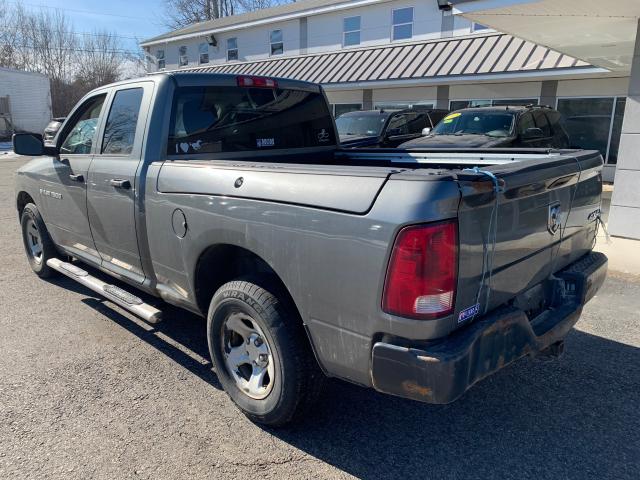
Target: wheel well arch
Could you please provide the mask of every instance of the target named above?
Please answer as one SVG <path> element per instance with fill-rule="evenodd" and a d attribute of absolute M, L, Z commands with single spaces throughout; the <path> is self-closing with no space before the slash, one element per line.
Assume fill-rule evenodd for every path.
<path fill-rule="evenodd" d="M 16 202 L 19 218 L 21 217 L 25 206 L 29 203 L 35 204 L 34 199 L 25 191 L 20 191 L 17 196 Z"/>
<path fill-rule="evenodd" d="M 270 265 L 261 257 L 248 249 L 232 244 L 217 244 L 208 247 L 199 256 L 194 273 L 194 293 L 199 310 L 206 315 L 211 300 L 216 291 L 224 284 L 242 277 L 251 276 L 269 283 L 270 288 L 275 288 L 274 294 L 283 295 L 300 317 L 300 313 L 288 289 L 282 279 Z"/>

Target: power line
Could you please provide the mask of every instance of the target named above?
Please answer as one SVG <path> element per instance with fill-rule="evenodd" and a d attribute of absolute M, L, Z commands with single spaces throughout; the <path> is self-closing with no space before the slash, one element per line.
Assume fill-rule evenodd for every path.
<path fill-rule="evenodd" d="M 139 51 L 124 49 L 108 49 L 104 50 L 96 49 L 88 49 L 77 47 L 54 47 L 47 50 L 50 51 L 67 51 L 71 52 L 92 53 L 121 54 L 138 55 L 143 51 Z M 9 47 L 11 48 L 22 49 L 40 50 L 42 49 L 33 45 L 25 44 L 17 44 L 15 45 L 5 45 L 2 47 Z"/>
<path fill-rule="evenodd" d="M 97 38 L 110 37 L 128 39 L 139 41 L 143 37 L 126 36 L 113 33 L 109 32 L 104 33 L 94 32 L 84 32 L 66 31 L 58 32 L 56 31 L 55 33 L 75 35 L 90 36 L 99 37 Z M 50 30 L 42 28 L 33 28 L 29 27 L 29 31 L 33 31 L 50 32 Z"/>
<path fill-rule="evenodd" d="M 56 10 L 66 11 L 78 13 L 83 13 L 101 16 L 110 16 L 114 17 L 141 20 L 149 20 L 149 17 L 141 17 L 101 12 L 96 12 L 88 10 L 75 9 L 63 7 L 56 7 L 47 5 L 26 3 L 21 2 L 17 1 L 9 1 L 9 3 L 16 5 L 24 5 L 32 7 L 40 8 L 44 8 Z"/>

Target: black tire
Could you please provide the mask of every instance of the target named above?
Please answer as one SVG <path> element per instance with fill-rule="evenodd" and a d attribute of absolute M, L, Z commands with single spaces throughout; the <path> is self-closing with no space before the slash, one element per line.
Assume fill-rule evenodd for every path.
<path fill-rule="evenodd" d="M 229 282 L 220 287 L 213 297 L 208 312 L 207 331 L 209 350 L 218 379 L 231 399 L 248 418 L 257 423 L 270 426 L 282 426 L 299 418 L 314 403 L 322 388 L 325 378 L 317 363 L 298 314 L 285 299 L 284 295 L 277 296 L 277 290 L 272 282 L 258 281 L 254 278 Z M 226 362 L 223 344 L 228 318 L 239 313 L 250 316 L 265 336 L 273 363 L 274 377 L 270 392 L 262 399 L 253 398 L 239 387 Z"/>
<path fill-rule="evenodd" d="M 24 208 L 21 215 L 21 227 L 23 242 L 28 261 L 33 271 L 41 278 L 47 278 L 55 276 L 57 272 L 46 264 L 47 260 L 57 257 L 57 250 L 49 234 L 45 224 L 35 204 L 29 203 Z M 34 238 L 33 233 L 38 234 L 41 247 L 41 255 L 35 255 L 33 250 Z M 33 230 L 34 226 L 36 230 Z"/>

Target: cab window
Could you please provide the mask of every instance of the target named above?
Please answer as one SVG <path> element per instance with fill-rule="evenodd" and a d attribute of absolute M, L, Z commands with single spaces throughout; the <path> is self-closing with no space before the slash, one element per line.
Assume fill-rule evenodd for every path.
<path fill-rule="evenodd" d="M 523 134 L 530 128 L 536 128 L 532 113 L 524 113 L 520 118 L 518 125 L 518 133 Z"/>
<path fill-rule="evenodd" d="M 131 88 L 117 91 L 111 106 L 104 131 L 104 136 L 102 146 L 102 153 L 114 155 L 129 155 L 132 151 L 135 138 L 136 128 L 143 95 L 143 88 Z"/>
<path fill-rule="evenodd" d="M 96 132 L 98 121 L 107 94 L 103 94 L 92 98 L 86 101 L 77 111 L 77 115 L 60 148 L 60 152 L 64 154 L 90 154 Z"/>
<path fill-rule="evenodd" d="M 184 155 L 196 153 L 212 153 L 319 147 L 331 146 L 336 144 L 333 120 L 327 106 L 323 95 L 319 92 L 273 88 L 244 88 L 224 86 L 206 86 L 200 87 L 179 87 L 174 98 L 167 154 L 172 155 Z"/>
<path fill-rule="evenodd" d="M 408 125 L 408 133 L 413 134 L 420 134 L 427 125 L 427 118 L 426 114 L 408 113 L 410 114 L 406 114 L 407 121 Z"/>
<path fill-rule="evenodd" d="M 392 135 L 405 135 L 409 133 L 407 118 L 404 114 L 397 114 L 392 117 L 389 123 L 387 131 L 395 130 Z"/>
<path fill-rule="evenodd" d="M 534 116 L 536 127 L 541 129 L 545 137 L 551 137 L 551 132 L 548 120 L 544 112 L 540 111 L 534 112 Z"/>

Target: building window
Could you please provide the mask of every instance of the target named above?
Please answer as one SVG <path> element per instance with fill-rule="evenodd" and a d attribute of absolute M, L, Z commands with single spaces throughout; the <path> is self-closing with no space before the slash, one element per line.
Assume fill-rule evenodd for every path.
<path fill-rule="evenodd" d="M 617 164 L 618 151 L 625 106 L 626 97 L 603 97 L 599 98 L 558 98 L 557 109 L 564 117 L 564 126 L 570 138 L 570 146 L 573 147 L 600 151 L 606 163 L 611 164 Z"/>
<path fill-rule="evenodd" d="M 105 128 L 101 153 L 107 155 L 128 155 L 132 152 L 135 139 L 139 113 L 144 92 L 142 87 L 117 91 L 113 100 Z"/>
<path fill-rule="evenodd" d="M 345 113 L 362 110 L 362 104 L 356 103 L 352 104 L 332 104 L 332 110 L 336 118 Z"/>
<path fill-rule="evenodd" d="M 392 13 L 392 40 L 402 40 L 411 39 L 413 35 L 413 27 L 414 11 L 413 7 L 408 7 L 406 8 L 394 9 Z"/>
<path fill-rule="evenodd" d="M 270 32 L 270 55 L 282 55 L 284 50 L 283 45 L 283 37 L 282 30 L 274 30 Z"/>
<path fill-rule="evenodd" d="M 179 66 L 181 67 L 186 66 L 188 65 L 188 61 L 187 48 L 186 46 L 180 46 L 179 49 Z"/>
<path fill-rule="evenodd" d="M 236 36 L 231 38 L 227 39 L 226 44 L 227 42 L 227 61 L 237 61 L 238 59 L 238 53 L 237 40 Z"/>
<path fill-rule="evenodd" d="M 354 16 L 352 17 L 348 17 L 343 19 L 343 46 L 347 47 L 361 44 L 360 43 L 361 16 Z"/>
<path fill-rule="evenodd" d="M 156 52 L 157 68 L 160 70 L 165 69 L 166 65 L 165 58 L 165 53 L 164 49 L 158 49 Z"/>
<path fill-rule="evenodd" d="M 377 110 L 391 111 L 395 111 L 412 108 L 420 109 L 424 109 L 424 110 L 433 108 L 434 104 L 427 101 L 415 101 L 417 102 L 409 101 L 400 101 L 396 102 L 392 101 L 385 102 L 379 102 L 374 104 L 374 109 Z"/>
<path fill-rule="evenodd" d="M 209 63 L 209 58 L 208 45 L 205 41 L 205 43 L 200 43 L 199 46 L 199 63 L 202 64 Z"/>
<path fill-rule="evenodd" d="M 496 106 L 517 105 L 515 106 L 538 105 L 538 99 L 534 98 L 527 98 L 523 99 L 496 99 L 492 100 L 491 105 Z"/>
<path fill-rule="evenodd" d="M 494 106 L 501 106 L 512 105 L 516 106 L 529 105 L 538 105 L 538 99 L 532 98 L 528 98 L 524 99 L 496 99 L 492 100 L 488 99 L 455 100 L 450 101 L 450 111 L 473 107 Z"/>

